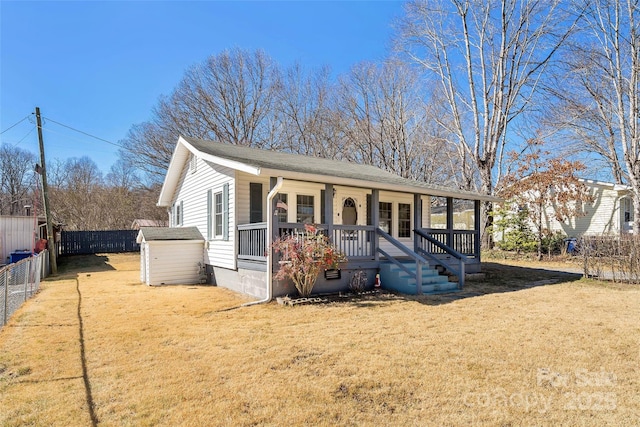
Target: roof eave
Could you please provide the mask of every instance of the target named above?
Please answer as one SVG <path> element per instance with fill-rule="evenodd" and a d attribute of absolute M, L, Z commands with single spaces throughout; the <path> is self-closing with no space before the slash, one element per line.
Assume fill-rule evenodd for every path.
<path fill-rule="evenodd" d="M 260 175 L 260 168 L 240 162 L 204 153 L 196 148 L 184 138 L 180 136 L 173 153 L 163 184 L 157 204 L 160 207 L 167 207 L 171 206 L 174 194 L 186 163 L 188 159 L 187 152 L 191 153 L 199 158 L 222 166 L 241 171 L 254 175 Z"/>
<path fill-rule="evenodd" d="M 452 191 L 448 191 L 444 189 L 426 188 L 422 188 L 417 186 L 403 185 L 358 179 L 337 177 L 330 175 L 323 175 L 275 169 L 262 169 L 259 174 L 269 176 L 281 176 L 286 179 L 315 182 L 374 189 L 425 195 L 441 197 L 450 197 L 468 200 L 476 200 L 494 202 L 501 202 L 503 199 L 493 196 L 476 193 L 467 193 Z"/>

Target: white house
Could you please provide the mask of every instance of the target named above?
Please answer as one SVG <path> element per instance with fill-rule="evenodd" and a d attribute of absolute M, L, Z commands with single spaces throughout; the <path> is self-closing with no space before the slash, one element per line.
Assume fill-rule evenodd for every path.
<path fill-rule="evenodd" d="M 548 209 L 543 220 L 546 228 L 552 231 L 561 231 L 569 237 L 579 237 L 585 235 L 618 235 L 632 233 L 634 216 L 633 203 L 633 194 L 630 186 L 590 180 L 580 179 L 582 183 L 587 186 L 594 199 L 593 203 L 586 204 L 583 208 L 586 215 L 572 218 L 565 222 L 560 222 L 555 219 L 552 209 Z"/>
<path fill-rule="evenodd" d="M 196 227 L 205 238 L 204 259 L 212 283 L 267 300 L 274 296 L 295 292 L 290 284 L 272 282 L 272 272 L 278 265 L 268 249 L 273 238 L 303 227 L 303 223 L 316 223 L 349 258 L 339 273 L 320 278 L 315 289 L 321 293 L 346 289 L 351 275 L 360 270 L 366 271 L 370 285 L 379 271 L 383 277 L 383 284 L 403 292 L 417 293 L 445 290 L 446 286 L 431 277 L 435 268 L 446 269 L 464 280 L 464 272 L 474 272 L 480 269 L 479 205 L 482 200 L 499 201 L 493 197 L 409 180 L 372 166 L 180 137 L 175 148 L 157 204 L 168 208 L 170 215 L 170 227 Z M 472 226 L 465 222 L 454 224 L 455 206 L 472 207 Z M 439 206 L 438 215 L 444 213 L 446 221 L 431 229 L 430 207 Z"/>

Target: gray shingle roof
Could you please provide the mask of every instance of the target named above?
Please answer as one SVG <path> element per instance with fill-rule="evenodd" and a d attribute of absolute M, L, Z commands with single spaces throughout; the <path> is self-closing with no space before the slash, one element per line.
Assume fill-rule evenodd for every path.
<path fill-rule="evenodd" d="M 138 240 L 152 241 L 167 240 L 205 240 L 200 231 L 195 227 L 141 227 L 139 233 L 143 238 Z"/>
<path fill-rule="evenodd" d="M 484 195 L 474 192 L 461 190 L 407 179 L 373 166 L 349 162 L 275 151 L 271 151 L 249 147 L 191 138 L 181 137 L 200 152 L 240 163 L 257 168 L 317 175 L 328 177 L 325 182 L 331 183 L 330 177 L 344 178 L 365 181 L 372 183 L 382 183 L 397 186 L 409 187 L 421 192 L 428 192 L 433 195 L 442 195 L 473 199 L 500 200 L 494 197 Z"/>

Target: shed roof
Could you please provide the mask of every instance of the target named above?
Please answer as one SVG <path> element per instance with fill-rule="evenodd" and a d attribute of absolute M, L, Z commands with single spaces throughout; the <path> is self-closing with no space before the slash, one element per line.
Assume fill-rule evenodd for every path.
<path fill-rule="evenodd" d="M 137 242 L 140 243 L 144 241 L 191 240 L 205 241 L 200 231 L 195 227 L 141 227 L 137 237 Z"/>
<path fill-rule="evenodd" d="M 134 219 L 131 226 L 132 229 L 139 229 L 142 227 L 168 227 L 169 225 L 167 220 L 145 219 Z"/>

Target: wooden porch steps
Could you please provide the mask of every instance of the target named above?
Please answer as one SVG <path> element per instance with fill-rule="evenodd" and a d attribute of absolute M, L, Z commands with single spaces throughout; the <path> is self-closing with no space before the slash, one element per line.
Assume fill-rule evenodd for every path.
<path fill-rule="evenodd" d="M 389 262 L 382 262 L 380 265 L 380 273 L 381 287 L 384 289 L 393 290 L 401 293 L 413 295 L 417 294 L 415 273 L 416 269 L 415 262 L 403 262 L 403 265 L 413 273 L 412 276 L 393 263 Z M 444 275 L 440 275 L 436 268 L 428 266 L 422 266 L 422 294 L 428 294 L 450 292 L 458 290 L 458 284 L 454 282 L 449 282 L 448 276 Z"/>

